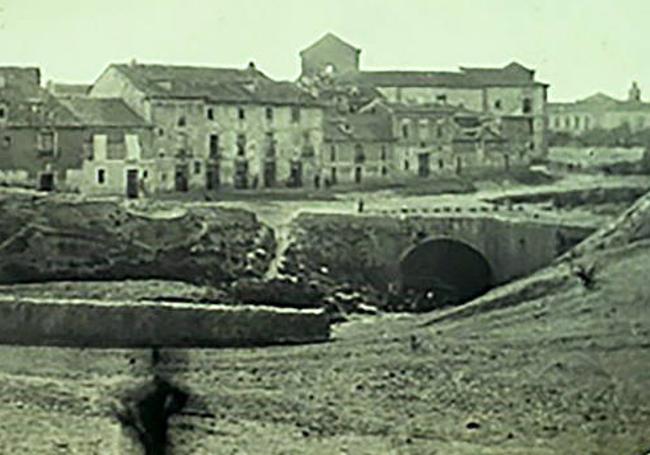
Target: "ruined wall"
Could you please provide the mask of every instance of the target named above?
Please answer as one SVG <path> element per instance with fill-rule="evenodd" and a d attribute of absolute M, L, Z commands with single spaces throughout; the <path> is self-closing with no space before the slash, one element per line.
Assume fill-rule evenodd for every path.
<path fill-rule="evenodd" d="M 332 40 L 320 40 L 316 45 L 301 52 L 301 58 L 302 76 L 312 76 L 324 72 L 327 67 L 331 65 L 334 73 L 339 74 L 344 74 L 350 72 L 355 72 L 359 70 L 359 57 L 360 51 L 348 45 Z"/>
<path fill-rule="evenodd" d="M 112 302 L 92 300 L 18 299 L 12 296 L 0 295 L 0 343 L 13 344 L 97 347 L 146 347 L 150 346 L 183 347 L 199 346 L 206 347 L 256 346 L 274 344 L 325 341 L 329 338 L 329 318 L 322 310 L 298 310 L 243 306 L 231 307 L 222 305 L 132 302 Z"/>
<path fill-rule="evenodd" d="M 566 227 L 536 222 L 518 222 L 486 216 L 409 216 L 402 219 L 395 217 L 303 214 L 296 219 L 294 230 L 295 241 L 287 250 L 287 268 L 291 270 L 305 269 L 318 273 L 325 267 L 329 276 L 337 280 L 367 282 L 384 289 L 390 281 L 395 282 L 398 277 L 399 261 L 406 251 L 416 245 L 424 238 L 448 237 L 467 243 L 484 255 L 492 268 L 496 285 L 530 273 L 550 263 L 554 258 L 590 233 L 590 229 Z"/>

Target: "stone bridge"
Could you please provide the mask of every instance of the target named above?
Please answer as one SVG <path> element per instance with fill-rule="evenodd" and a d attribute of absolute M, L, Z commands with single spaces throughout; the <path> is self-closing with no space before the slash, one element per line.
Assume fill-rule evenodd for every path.
<path fill-rule="evenodd" d="M 286 268 L 290 270 L 307 270 L 328 275 L 337 281 L 350 281 L 369 284 L 380 290 L 392 288 L 422 291 L 429 289 L 447 290 L 463 301 L 480 294 L 489 288 L 529 274 L 547 265 L 555 258 L 592 233 L 597 227 L 571 224 L 535 218 L 517 219 L 481 212 L 446 213 L 442 210 L 437 213 L 368 214 L 360 216 L 336 214 L 302 214 L 295 220 L 291 244 L 286 253 Z"/>

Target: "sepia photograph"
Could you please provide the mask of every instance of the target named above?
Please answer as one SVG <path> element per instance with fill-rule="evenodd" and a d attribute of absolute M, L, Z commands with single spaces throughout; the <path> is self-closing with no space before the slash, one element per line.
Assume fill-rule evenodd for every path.
<path fill-rule="evenodd" d="M 0 455 L 650 455 L 650 1 L 641 0 L 0 0 Z"/>

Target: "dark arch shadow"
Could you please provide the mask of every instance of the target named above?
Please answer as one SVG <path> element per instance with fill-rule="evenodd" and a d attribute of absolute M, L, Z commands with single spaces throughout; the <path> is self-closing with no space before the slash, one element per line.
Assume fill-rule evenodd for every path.
<path fill-rule="evenodd" d="M 421 294 L 433 291 L 435 298 L 436 306 L 464 303 L 486 292 L 493 284 L 493 272 L 489 262 L 481 252 L 464 242 L 450 238 L 428 238 L 406 251 L 400 259 L 400 284 L 403 292 Z"/>

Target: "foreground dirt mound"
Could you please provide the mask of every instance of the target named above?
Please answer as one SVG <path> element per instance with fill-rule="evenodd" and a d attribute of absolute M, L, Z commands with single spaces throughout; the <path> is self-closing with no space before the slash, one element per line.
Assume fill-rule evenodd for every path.
<path fill-rule="evenodd" d="M 56 198 L 34 198 L 27 196 L 1 195 L 0 203 L 0 283 L 32 282 L 49 280 L 171 279 L 200 284 L 214 284 L 235 279 L 246 274 L 256 276 L 263 274 L 268 265 L 274 241 L 272 231 L 258 221 L 254 215 L 242 210 L 152 205 L 145 203 L 136 206 L 107 201 L 91 201 Z"/>

